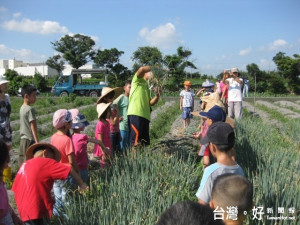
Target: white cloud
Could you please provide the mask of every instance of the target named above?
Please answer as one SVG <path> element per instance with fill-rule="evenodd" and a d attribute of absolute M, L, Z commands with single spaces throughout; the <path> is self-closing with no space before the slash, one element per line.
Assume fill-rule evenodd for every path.
<path fill-rule="evenodd" d="M 36 53 L 35 53 L 28 49 L 14 49 L 10 48 L 3 44 L 0 44 L 0 58 L 3 59 L 11 59 L 15 58 L 15 59 L 24 61 L 25 62 L 40 62 L 45 61 L 47 57 L 44 55 L 39 55 Z"/>
<path fill-rule="evenodd" d="M 41 21 L 37 20 L 35 21 L 28 19 L 24 18 L 26 19 L 18 20 L 12 20 L 2 23 L 2 27 L 8 30 L 35 33 L 46 35 L 48 34 L 59 33 L 68 33 L 68 29 L 64 26 L 61 26 L 58 22 L 52 21 Z"/>
<path fill-rule="evenodd" d="M 184 41 L 181 41 L 175 27 L 172 23 L 166 23 L 168 24 L 161 25 L 151 30 L 148 29 L 150 28 L 145 27 L 140 30 L 139 34 L 143 39 L 144 37 L 145 41 L 151 45 L 159 47 L 166 49 L 170 48 L 173 44 L 181 43 Z"/>
<path fill-rule="evenodd" d="M 2 12 L 2 13 L 7 11 L 7 8 L 3 7 L 0 7 L 0 12 Z"/>
<path fill-rule="evenodd" d="M 245 55 L 249 54 L 252 50 L 252 49 L 253 48 L 249 47 L 246 49 L 240 50 L 239 55 Z"/>
<path fill-rule="evenodd" d="M 269 50 L 276 50 L 281 47 L 287 46 L 288 44 L 285 40 L 281 39 L 280 39 L 273 41 L 269 46 Z"/>
<path fill-rule="evenodd" d="M 20 17 L 22 13 L 20 12 L 16 12 L 18 13 L 14 13 L 13 16 L 15 18 L 16 18 Z"/>

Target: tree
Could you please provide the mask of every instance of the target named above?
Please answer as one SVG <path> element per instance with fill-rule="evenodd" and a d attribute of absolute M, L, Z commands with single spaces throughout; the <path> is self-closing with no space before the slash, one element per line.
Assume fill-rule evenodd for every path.
<path fill-rule="evenodd" d="M 82 66 L 86 64 L 88 62 L 94 59 L 95 52 L 93 49 L 95 42 L 91 37 L 79 34 L 75 34 L 74 36 L 66 35 L 60 39 L 61 40 L 55 42 L 51 42 L 52 45 L 55 50 L 61 53 L 63 58 L 70 63 L 73 67 L 77 69 Z"/>
<path fill-rule="evenodd" d="M 40 73 L 36 73 L 35 75 L 34 73 L 33 82 L 34 86 L 39 90 L 42 92 L 47 91 L 47 82 L 45 78 L 46 77 L 43 77 Z"/>
<path fill-rule="evenodd" d="M 289 57 L 284 55 L 286 54 L 282 52 L 278 52 L 273 58 L 274 63 L 276 64 L 281 76 L 285 78 L 286 79 L 288 84 L 291 91 L 297 94 L 300 94 L 300 57 L 297 53 L 293 55 L 294 58 Z"/>
<path fill-rule="evenodd" d="M 56 70 L 58 73 L 58 75 L 60 75 L 62 71 L 63 71 L 65 67 L 64 66 L 64 61 L 60 55 L 56 55 L 52 57 L 49 57 L 47 61 L 46 60 L 46 65 L 47 65 L 52 68 Z"/>
<path fill-rule="evenodd" d="M 186 74 L 185 70 L 186 68 L 190 68 L 197 69 L 197 68 L 192 62 L 188 61 L 188 58 L 192 55 L 192 51 L 186 50 L 181 46 L 177 48 L 177 53 L 172 55 L 166 55 L 164 58 L 164 64 L 171 73 L 172 77 L 171 78 L 170 86 L 175 86 L 177 90 L 178 89 L 180 84 L 182 84 Z"/>
<path fill-rule="evenodd" d="M 140 47 L 133 53 L 132 60 L 136 62 L 134 63 L 133 67 L 133 71 L 137 71 L 140 66 L 149 65 L 153 65 L 157 64 L 161 65 L 163 61 L 162 58 L 162 54 L 158 48 L 156 47 L 144 46 L 146 47 Z"/>
<path fill-rule="evenodd" d="M 114 79 L 109 78 L 110 82 L 116 84 L 114 85 L 118 85 L 121 83 L 117 81 L 119 81 L 123 80 L 124 82 L 126 76 L 128 69 L 128 68 L 123 65 L 119 63 L 121 55 L 125 53 L 115 48 L 111 48 L 113 49 L 98 50 L 96 54 L 94 59 L 94 63 L 98 66 L 103 67 L 108 70 L 109 74 L 113 75 Z"/>

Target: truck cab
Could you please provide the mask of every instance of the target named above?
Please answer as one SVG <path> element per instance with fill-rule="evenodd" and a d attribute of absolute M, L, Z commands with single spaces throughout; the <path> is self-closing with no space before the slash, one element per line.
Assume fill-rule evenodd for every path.
<path fill-rule="evenodd" d="M 78 95 L 85 96 L 97 97 L 101 95 L 102 88 L 108 86 L 107 78 L 107 74 L 105 70 L 95 70 L 77 69 L 73 69 L 70 75 L 61 75 L 57 80 L 55 84 L 52 88 L 51 93 L 58 96 L 68 96 L 70 93 L 74 93 Z M 98 74 L 100 73 L 105 73 L 105 82 L 100 82 L 97 84 L 86 84 L 83 80 L 83 75 L 86 74 Z"/>

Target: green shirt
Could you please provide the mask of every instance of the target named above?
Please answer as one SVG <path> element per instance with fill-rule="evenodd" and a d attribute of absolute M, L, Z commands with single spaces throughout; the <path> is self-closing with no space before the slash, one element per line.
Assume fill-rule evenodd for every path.
<path fill-rule="evenodd" d="M 136 73 L 132 79 L 131 88 L 129 97 L 129 101 L 128 114 L 126 115 L 134 115 L 142 117 L 150 121 L 150 90 L 149 90 L 147 81 L 143 78 L 138 78 Z"/>
<path fill-rule="evenodd" d="M 20 109 L 20 138 L 23 139 L 34 140 L 30 124 L 32 121 L 36 120 L 35 109 L 28 105 L 25 105 L 23 104 Z"/>
<path fill-rule="evenodd" d="M 121 130 L 127 131 L 129 130 L 128 125 L 128 120 L 127 115 L 129 102 L 129 98 L 123 94 L 119 96 L 114 102 L 118 107 L 119 113 L 119 115 L 123 117 L 123 119 L 119 124 L 120 131 Z"/>

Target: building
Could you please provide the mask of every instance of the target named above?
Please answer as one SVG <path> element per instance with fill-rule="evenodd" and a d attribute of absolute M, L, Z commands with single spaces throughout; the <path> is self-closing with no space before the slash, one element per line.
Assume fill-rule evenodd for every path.
<path fill-rule="evenodd" d="M 19 75 L 26 76 L 34 76 L 34 74 L 38 73 L 42 75 L 43 77 L 47 78 L 56 77 L 59 73 L 54 69 L 48 66 L 44 63 L 27 63 L 13 59 L 5 60 L 7 59 L 0 59 L 0 75 L 2 75 L 7 71 L 5 70 L 10 69 L 16 71 Z M 65 65 L 65 69 L 62 72 L 63 75 L 67 75 L 71 74 L 72 69 L 73 69 L 71 65 Z M 95 65 L 89 64 L 81 67 L 78 69 L 96 69 Z M 86 74 L 82 77 L 89 78 L 92 76 L 90 74 Z"/>

